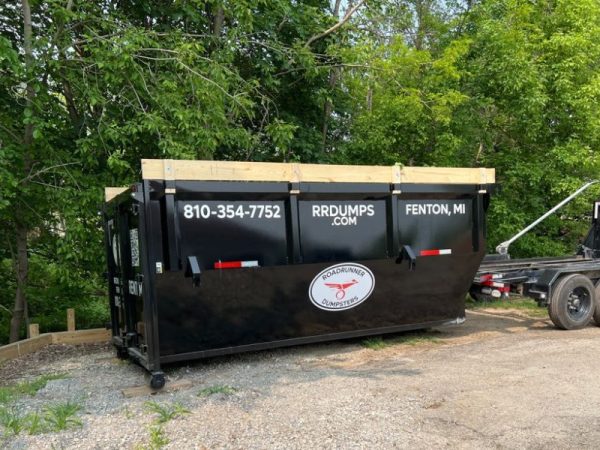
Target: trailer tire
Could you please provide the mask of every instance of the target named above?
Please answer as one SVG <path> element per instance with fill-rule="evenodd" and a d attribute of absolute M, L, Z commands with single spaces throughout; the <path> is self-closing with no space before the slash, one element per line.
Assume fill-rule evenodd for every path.
<path fill-rule="evenodd" d="M 481 293 L 474 290 L 470 290 L 469 294 L 474 301 L 483 303 L 484 302 L 489 301 L 489 297 L 491 296 L 485 296 L 487 295 Z"/>
<path fill-rule="evenodd" d="M 552 297 L 548 307 L 549 316 L 556 327 L 561 329 L 570 330 L 579 329 L 585 327 L 589 323 L 595 312 L 596 300 L 596 295 L 594 286 L 589 278 L 580 274 L 570 274 L 559 278 L 554 287 Z"/>

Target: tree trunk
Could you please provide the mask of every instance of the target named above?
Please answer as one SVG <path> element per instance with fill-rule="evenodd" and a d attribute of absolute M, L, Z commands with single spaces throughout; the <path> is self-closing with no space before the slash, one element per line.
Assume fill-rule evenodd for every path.
<path fill-rule="evenodd" d="M 333 108 L 332 102 L 326 99 L 324 104 L 323 115 L 322 140 L 322 151 L 325 152 L 327 147 L 328 124 Z M 337 67 L 330 68 L 330 71 L 328 85 L 332 95 L 335 88 L 339 77 L 341 68 Z"/>
<path fill-rule="evenodd" d="M 26 305 L 27 304 L 25 290 L 27 284 L 28 270 L 27 239 L 27 228 L 21 225 L 17 225 L 16 236 L 16 244 L 17 250 L 15 267 L 16 267 L 17 286 L 16 290 L 14 307 L 10 325 L 10 331 L 9 340 L 11 343 L 19 340 L 21 326 L 25 313 Z"/>
<path fill-rule="evenodd" d="M 322 138 L 322 151 L 325 153 L 327 146 L 328 123 L 332 112 L 333 106 L 331 102 L 327 98 L 324 104 L 323 115 Z M 330 69 L 328 84 L 331 91 L 336 87 L 338 77 L 340 68 L 336 67 Z M 341 0 L 336 0 L 334 7 L 332 12 L 334 17 L 339 21 L 339 14 L 340 10 Z"/>
<path fill-rule="evenodd" d="M 19 340 L 21 325 L 27 309 L 26 289 L 28 274 L 28 227 L 25 221 L 17 211 L 16 217 L 15 236 L 17 251 L 15 264 L 17 283 L 13 313 L 11 320 L 9 338 L 11 343 Z M 28 0 L 22 0 L 22 10 L 24 27 L 23 32 L 24 56 L 27 80 L 26 89 L 26 109 L 33 110 L 35 92 L 32 80 L 33 65 L 31 12 Z M 31 169 L 31 156 L 34 126 L 30 121 L 24 127 L 23 150 L 23 177 L 25 181 Z"/>
<path fill-rule="evenodd" d="M 215 38 L 219 38 L 223 27 L 224 19 L 224 11 L 222 6 L 217 6 L 213 16 L 212 29 L 212 33 Z"/>
<path fill-rule="evenodd" d="M 415 2 L 415 10 L 416 14 L 417 28 L 415 34 L 415 39 L 414 43 L 416 50 L 420 51 L 424 48 L 425 32 L 424 18 L 425 12 L 425 6 L 423 1 L 420 0 Z"/>

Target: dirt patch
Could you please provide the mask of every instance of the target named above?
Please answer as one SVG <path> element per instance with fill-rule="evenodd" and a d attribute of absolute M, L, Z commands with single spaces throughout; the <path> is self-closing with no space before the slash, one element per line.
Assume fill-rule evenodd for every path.
<path fill-rule="evenodd" d="M 112 345 L 109 343 L 96 344 L 70 345 L 60 344 L 47 346 L 36 352 L 11 360 L 6 361 L 0 364 L 0 386 L 10 385 L 16 381 L 21 379 L 25 376 L 34 377 L 48 372 L 48 364 L 55 361 L 81 357 L 83 355 L 95 355 L 103 351 L 112 351 Z"/>
<path fill-rule="evenodd" d="M 190 389 L 139 398 L 122 398 L 121 389 L 147 382 L 147 375 L 139 367 L 116 359 L 108 346 L 51 347 L 0 367 L 0 376 L 9 381 L 50 372 L 68 372 L 68 379 L 50 381 L 37 395 L 19 400 L 25 410 L 41 409 L 47 404 L 69 398 L 82 405 L 82 427 L 56 433 L 6 437 L 4 443 L 10 449 L 41 448 L 129 448 L 159 443 L 167 448 L 429 448 L 433 447 L 488 448 L 595 448 L 600 437 L 600 382 L 596 374 L 600 369 L 600 328 L 591 326 L 582 330 L 566 332 L 555 329 L 547 319 L 529 317 L 521 311 L 480 309 L 469 312 L 463 325 L 433 330 L 434 340 L 423 339 L 413 346 L 399 341 L 377 350 L 363 347 L 361 340 L 312 345 L 218 358 L 166 369 L 170 380 L 190 380 Z M 145 404 L 148 400 L 158 403 L 151 414 Z M 169 420 L 157 425 L 157 411 Z M 394 342 L 394 335 L 382 339 Z"/>

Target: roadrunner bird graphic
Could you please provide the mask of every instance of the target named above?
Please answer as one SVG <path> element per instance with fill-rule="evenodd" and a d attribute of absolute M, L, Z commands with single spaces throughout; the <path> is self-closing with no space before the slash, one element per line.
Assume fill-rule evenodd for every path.
<path fill-rule="evenodd" d="M 346 293 L 345 290 L 358 283 L 358 281 L 354 279 L 350 282 L 344 283 L 325 283 L 325 285 L 329 287 L 337 290 L 336 294 L 336 298 L 337 300 L 341 300 L 345 297 Z"/>

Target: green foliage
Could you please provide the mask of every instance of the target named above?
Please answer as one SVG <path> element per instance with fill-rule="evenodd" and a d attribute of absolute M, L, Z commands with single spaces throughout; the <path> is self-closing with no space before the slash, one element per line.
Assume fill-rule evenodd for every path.
<path fill-rule="evenodd" d="M 528 298 L 512 297 L 507 300 L 505 299 L 489 301 L 477 301 L 470 298 L 468 299 L 466 304 L 467 308 L 475 310 L 483 308 L 489 309 L 512 310 L 512 309 L 521 311 L 527 315 L 536 318 L 548 318 L 548 313 L 547 308 L 539 306 L 536 301 Z"/>
<path fill-rule="evenodd" d="M 236 388 L 226 385 L 213 385 L 215 386 L 210 386 L 201 390 L 197 395 L 201 397 L 207 397 L 216 394 L 222 394 L 227 396 L 234 394 L 237 390 Z"/>
<path fill-rule="evenodd" d="M 442 341 L 435 335 L 440 332 L 432 331 L 416 331 L 414 332 L 407 332 L 400 335 L 383 337 L 379 336 L 363 340 L 361 344 L 364 347 L 373 350 L 381 350 L 396 345 L 404 345 L 413 346 L 426 343 L 440 344 Z"/>
<path fill-rule="evenodd" d="M 302 43 L 331 23 L 324 3 L 245 0 L 232 2 L 127 4 L 112 2 L 32 2 L 33 40 L 33 61 L 25 58 L 23 48 L 23 26 L 20 6 L 5 8 L 0 15 L 0 179 L 0 209 L 3 219 L 0 228 L 0 262 L 0 306 L 0 341 L 5 341 L 16 289 L 16 229 L 26 228 L 30 271 L 25 286 L 30 318 L 40 323 L 43 332 L 64 328 L 64 310 L 69 307 L 77 308 L 78 326 L 102 326 L 108 315 L 105 284 L 100 275 L 104 270 L 103 232 L 97 211 L 101 208 L 103 186 L 128 184 L 136 180 L 141 158 L 205 158 L 271 160 L 313 160 L 320 127 L 313 123 L 320 99 L 313 94 L 327 81 L 316 67 L 316 55 Z M 290 86 L 298 72 L 307 78 L 299 89 Z M 30 105 L 24 100 L 32 91 L 35 95 Z M 294 135 L 301 130 L 305 140 L 297 141 Z M 32 143 L 24 138 L 31 131 Z"/>
<path fill-rule="evenodd" d="M 28 415 L 27 430 L 31 435 L 40 434 L 49 431 L 48 424 L 44 420 L 44 419 L 38 412 L 33 412 Z"/>
<path fill-rule="evenodd" d="M 521 0 L 494 0 L 473 5 L 469 12 L 440 14 L 440 2 L 430 2 L 416 19 L 410 1 L 400 3 L 406 6 L 405 15 L 379 16 L 383 28 L 397 31 L 385 39 L 369 31 L 360 34 L 356 46 L 339 50 L 345 59 L 367 67 L 346 71 L 344 80 L 353 99 L 349 132 L 338 144 L 337 160 L 348 163 L 436 165 L 495 167 L 502 191 L 493 197 L 488 217 L 490 250 L 528 224 L 589 179 L 596 178 L 600 168 L 598 153 L 599 131 L 598 75 L 600 67 L 600 7 L 597 2 L 568 0 L 534 3 Z M 513 256 L 554 255 L 572 253 L 588 226 L 591 200 L 598 190 L 588 193 L 510 248 Z M 414 43 L 413 23 L 426 36 L 436 36 L 431 42 Z"/>
<path fill-rule="evenodd" d="M 366 348 L 373 350 L 380 350 L 385 348 L 388 346 L 384 340 L 380 337 L 375 337 L 373 338 L 369 338 L 362 341 L 362 345 Z"/>
<path fill-rule="evenodd" d="M 67 402 L 44 406 L 42 415 L 37 411 L 24 414 L 21 409 L 15 402 L 24 395 L 33 396 L 40 390 L 44 388 L 49 381 L 66 378 L 64 373 L 43 375 L 34 380 L 0 388 L 0 424 L 3 428 L 5 434 L 17 435 L 25 431 L 32 434 L 61 431 L 70 428 L 83 425 L 81 421 L 76 415 L 82 408 L 79 404 L 72 402 Z"/>
<path fill-rule="evenodd" d="M 26 432 L 31 435 L 53 432 L 62 430 L 55 427 L 50 423 L 38 412 L 33 412 L 24 414 L 14 405 L 8 406 L 4 405 L 0 407 L 0 424 L 3 428 L 6 435 L 11 435 L 15 436 L 23 432 Z"/>
<path fill-rule="evenodd" d="M 162 424 L 176 418 L 190 413 L 191 412 L 178 402 L 172 404 L 160 403 L 153 401 L 148 401 L 144 403 L 144 405 L 147 411 L 151 412 L 156 414 L 155 421 L 156 424 Z"/>
<path fill-rule="evenodd" d="M 82 422 L 76 415 L 82 408 L 82 406 L 73 402 L 66 402 L 48 406 L 44 408 L 44 420 L 50 430 L 55 431 L 62 431 L 71 428 L 82 426 Z"/>
<path fill-rule="evenodd" d="M 0 341 L 6 341 L 17 285 L 17 230 L 26 230 L 30 274 L 24 281 L 29 315 L 45 332 L 64 328 L 64 309 L 75 306 L 79 328 L 101 326 L 107 319 L 103 235 L 99 215 L 103 186 L 126 185 L 138 180 L 140 158 L 203 158 L 207 159 L 495 167 L 502 191 L 493 198 L 488 218 L 490 250 L 600 171 L 600 6 L 596 0 L 491 0 L 483 2 L 380 0 L 365 2 L 348 22 L 328 35 L 312 39 L 336 23 L 349 5 L 343 1 L 337 18 L 326 1 L 124 2 L 109 0 L 102 2 L 31 2 L 33 27 L 32 58 L 25 58 L 22 8 L 14 2 L 0 12 L 0 242 Z M 550 219 L 510 249 L 515 256 L 570 254 L 585 230 L 590 200 L 597 190 Z"/>
<path fill-rule="evenodd" d="M 161 426 L 155 426 L 150 428 L 150 432 L 149 449 L 152 450 L 156 450 L 164 447 L 171 441 L 165 436 L 164 431 Z"/>
<path fill-rule="evenodd" d="M 171 442 L 165 434 L 163 428 L 159 425 L 149 427 L 149 440 L 148 445 L 136 445 L 135 448 L 137 450 L 158 450 L 163 448 Z"/>
<path fill-rule="evenodd" d="M 481 163 L 496 167 L 504 190 L 492 203 L 490 219 L 500 226 L 490 229 L 490 241 L 497 243 L 524 226 L 578 187 L 588 178 L 596 178 L 599 166 L 598 154 L 591 149 L 597 148 L 599 135 L 595 117 L 600 111 L 593 97 L 580 94 L 593 89 L 599 64 L 594 57 L 600 50 L 597 37 L 600 32 L 600 10 L 596 2 L 579 2 L 564 0 L 552 4 L 544 1 L 534 5 L 523 2 L 496 2 L 479 8 L 477 20 L 478 26 L 473 38 L 477 43 L 466 65 L 470 73 L 468 89 L 473 92 L 472 111 L 481 110 L 487 124 L 481 136 Z M 562 221 L 559 217 L 542 224 L 534 235 L 514 245 L 514 253 L 529 256 L 544 254 L 557 255 L 572 251 L 586 224 Z M 590 195 L 581 199 L 563 213 L 562 219 L 589 215 Z M 566 27 L 565 18 L 573 20 L 572 9 L 584 13 Z M 569 46 L 567 55 L 564 46 L 574 41 L 578 44 Z"/>
<path fill-rule="evenodd" d="M 48 374 L 42 375 L 34 380 L 22 382 L 14 385 L 0 387 L 0 404 L 6 404 L 15 400 L 24 395 L 35 396 L 36 393 L 47 385 L 48 381 L 63 379 L 67 377 L 67 375 L 63 373 L 56 373 L 54 374 Z"/>
<path fill-rule="evenodd" d="M 29 420 L 29 415 L 22 415 L 19 411 L 17 407 L 13 406 L 8 407 L 3 405 L 0 409 L 0 424 L 4 428 L 4 432 L 7 434 L 17 435 L 27 428 L 27 424 Z"/>

